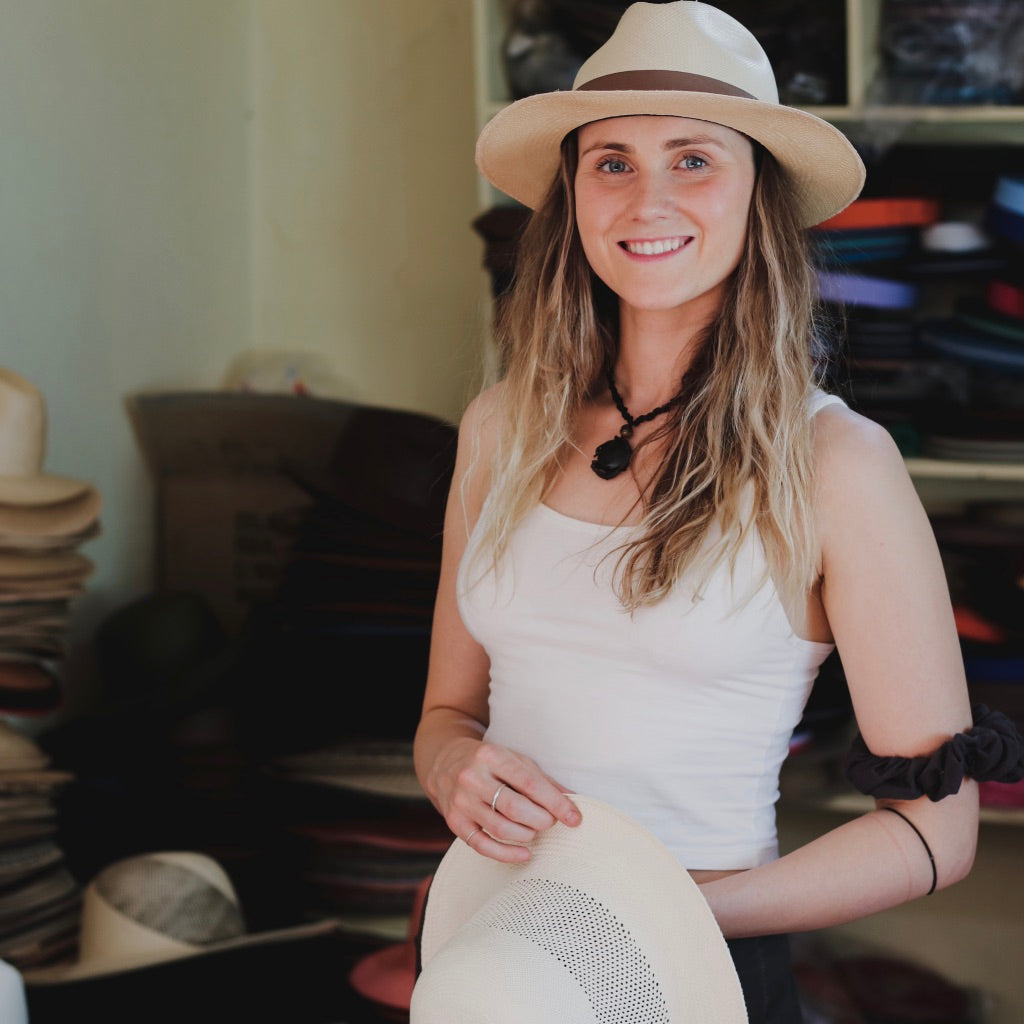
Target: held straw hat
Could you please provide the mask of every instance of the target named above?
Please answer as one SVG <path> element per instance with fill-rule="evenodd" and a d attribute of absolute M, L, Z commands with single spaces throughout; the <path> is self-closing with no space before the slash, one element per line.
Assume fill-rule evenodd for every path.
<path fill-rule="evenodd" d="M 457 838 L 439 864 L 427 895 L 420 942 L 421 971 L 411 997 L 409 1024 L 539 1024 L 543 1021 L 571 1024 L 628 1021 L 632 1024 L 744 1024 L 748 1021 L 742 990 L 726 942 L 698 886 L 665 846 L 647 829 L 599 800 L 572 794 L 584 820 L 574 829 L 558 823 L 533 841 L 530 862 L 511 866 L 483 857 Z"/>
<path fill-rule="evenodd" d="M 774 74 L 764 50 L 753 34 L 735 19 L 711 5 L 693 0 L 664 3 L 635 3 L 626 9 L 612 35 L 579 69 L 572 89 L 527 96 L 502 109 L 482 130 L 476 146 L 476 164 L 483 175 L 500 190 L 532 209 L 541 203 L 558 170 L 561 139 L 583 124 L 611 117 L 633 115 L 676 115 L 714 122 L 737 130 L 761 143 L 780 163 L 794 189 L 805 228 L 817 224 L 839 212 L 856 198 L 864 184 L 865 168 L 855 148 L 836 127 L 806 111 L 780 104 Z"/>

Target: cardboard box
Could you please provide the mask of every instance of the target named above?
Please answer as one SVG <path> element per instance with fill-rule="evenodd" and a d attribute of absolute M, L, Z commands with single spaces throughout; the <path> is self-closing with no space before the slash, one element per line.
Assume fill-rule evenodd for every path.
<path fill-rule="evenodd" d="M 456 433 L 454 426 L 424 414 L 369 407 L 338 400 L 269 393 L 194 391 L 137 394 L 128 399 L 128 411 L 144 454 L 155 475 L 157 507 L 158 589 L 191 591 L 207 598 L 229 632 L 237 632 L 254 603 L 272 598 L 288 560 L 289 536 L 282 524 L 311 506 L 319 494 L 329 492 L 331 499 L 370 513 L 399 529 L 438 532 L 449 480 Z"/>

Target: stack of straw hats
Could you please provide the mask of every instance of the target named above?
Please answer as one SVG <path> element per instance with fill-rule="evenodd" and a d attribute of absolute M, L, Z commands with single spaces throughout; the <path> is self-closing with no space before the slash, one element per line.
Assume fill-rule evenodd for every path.
<path fill-rule="evenodd" d="M 0 713 L 23 715 L 46 714 L 59 706 L 63 696 L 60 671 L 65 654 L 70 602 L 82 591 L 94 564 L 76 548 L 98 534 L 101 496 L 89 482 L 47 473 L 43 469 L 46 441 L 46 410 L 42 394 L 31 382 L 9 369 L 0 367 Z"/>
<path fill-rule="evenodd" d="M 74 950 L 82 894 L 56 838 L 58 830 L 55 800 L 61 789 L 73 779 L 71 774 L 50 768 L 50 759 L 32 739 L 0 719 L 0 959 L 21 970 L 43 965 Z"/>

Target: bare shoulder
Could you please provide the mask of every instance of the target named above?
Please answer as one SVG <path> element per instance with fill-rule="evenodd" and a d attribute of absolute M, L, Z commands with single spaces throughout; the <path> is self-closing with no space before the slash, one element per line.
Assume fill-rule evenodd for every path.
<path fill-rule="evenodd" d="M 500 382 L 480 391 L 468 404 L 462 416 L 460 423 L 460 431 L 470 432 L 488 429 L 494 430 L 504 384 Z"/>
<path fill-rule="evenodd" d="M 830 404 L 814 416 L 815 511 L 823 550 L 835 554 L 839 545 L 856 550 L 864 545 L 885 540 L 906 549 L 915 535 L 919 538 L 931 535 L 927 517 L 902 455 L 893 437 L 882 425 L 846 407 Z"/>
<path fill-rule="evenodd" d="M 819 492 L 822 497 L 841 496 L 855 490 L 862 493 L 874 491 L 878 488 L 912 486 L 901 452 L 889 431 L 873 420 L 842 405 L 834 404 L 822 408 L 813 419 L 815 469 Z"/>
<path fill-rule="evenodd" d="M 483 390 L 472 399 L 464 411 L 460 420 L 458 434 L 458 445 L 453 488 L 458 490 L 466 532 L 470 531 L 479 513 L 490 485 L 490 471 L 499 436 L 500 410 L 502 387 L 501 382 Z"/>

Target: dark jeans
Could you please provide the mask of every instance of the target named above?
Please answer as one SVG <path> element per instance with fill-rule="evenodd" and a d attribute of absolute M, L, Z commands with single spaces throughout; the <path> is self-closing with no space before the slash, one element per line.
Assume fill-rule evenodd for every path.
<path fill-rule="evenodd" d="M 747 1005 L 749 1024 L 801 1024 L 802 1018 L 795 979 L 791 967 L 789 940 L 787 935 L 772 935 L 728 940 L 727 944 L 737 970 Z"/>

